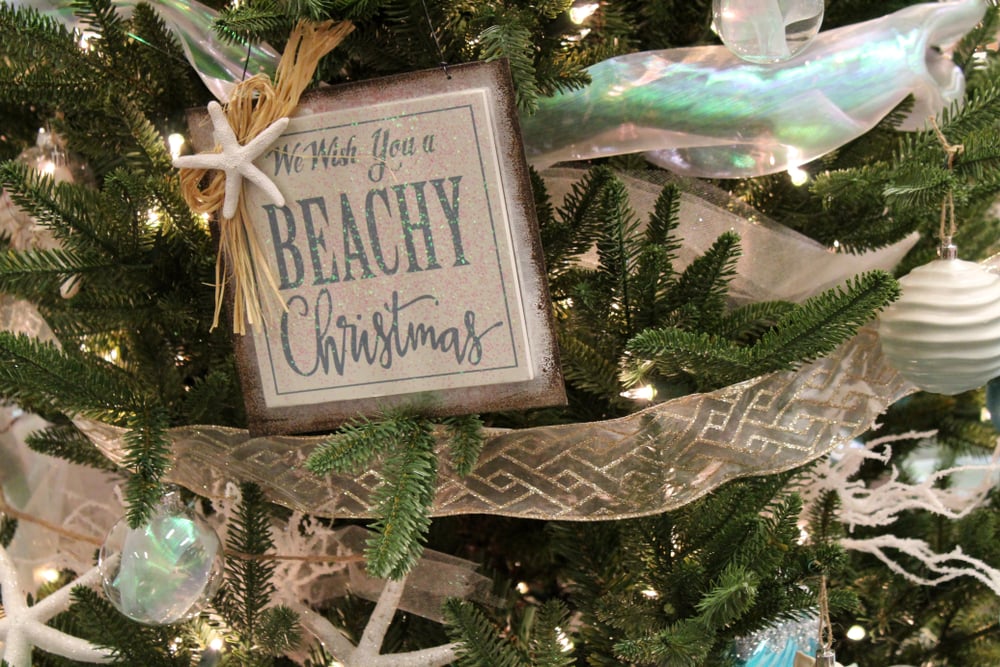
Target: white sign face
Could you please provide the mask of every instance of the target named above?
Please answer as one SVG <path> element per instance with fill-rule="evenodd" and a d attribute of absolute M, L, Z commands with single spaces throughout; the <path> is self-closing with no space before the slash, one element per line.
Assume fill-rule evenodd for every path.
<path fill-rule="evenodd" d="M 433 415 L 547 405 L 563 401 L 533 205 L 504 67 L 495 63 L 450 68 L 450 77 L 438 70 L 338 88 L 303 101 L 284 133 L 255 163 L 278 187 L 285 199 L 284 207 L 270 203 L 256 187 L 244 191 L 247 212 L 278 288 L 284 310 L 236 341 L 243 381 L 250 390 L 247 407 L 256 430 L 270 433 L 318 429 L 395 405 L 414 404 Z"/>
<path fill-rule="evenodd" d="M 485 89 L 475 89 L 380 104 L 364 110 L 367 118 L 359 120 L 357 110 L 334 111 L 296 119 L 257 164 L 276 183 L 287 201 L 282 208 L 266 202 L 255 189 L 248 199 L 252 219 L 267 226 L 258 230 L 286 308 L 279 325 L 253 329 L 262 388 L 267 407 L 345 401 L 362 395 L 379 396 L 530 380 L 533 376 L 509 222 Z"/>

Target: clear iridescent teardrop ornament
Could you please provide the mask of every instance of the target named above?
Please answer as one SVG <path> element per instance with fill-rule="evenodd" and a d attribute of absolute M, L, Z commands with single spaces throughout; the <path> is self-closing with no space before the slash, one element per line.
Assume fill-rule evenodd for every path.
<path fill-rule="evenodd" d="M 147 524 L 135 529 L 130 528 L 126 519 L 122 519 L 110 530 L 98 557 L 104 591 L 111 603 L 125 615 L 134 620 L 151 625 L 166 625 L 186 619 L 201 611 L 218 590 L 223 578 L 223 549 L 217 534 L 206 522 L 183 505 L 178 492 L 170 492 L 165 495 Z"/>
<path fill-rule="evenodd" d="M 790 59 L 804 49 L 818 33 L 824 15 L 824 0 L 713 0 L 713 26 L 725 45 L 738 57 L 754 63 L 775 63 Z"/>

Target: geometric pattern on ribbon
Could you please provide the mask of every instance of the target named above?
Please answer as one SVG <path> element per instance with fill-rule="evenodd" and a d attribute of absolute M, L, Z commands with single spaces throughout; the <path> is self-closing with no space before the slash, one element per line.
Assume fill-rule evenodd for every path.
<path fill-rule="evenodd" d="M 526 518 L 582 521 L 623 518 L 659 513 L 681 507 L 734 478 L 775 473 L 801 466 L 867 431 L 890 404 L 915 390 L 884 359 L 874 330 L 865 329 L 831 355 L 793 371 L 774 373 L 708 393 L 679 397 L 617 420 L 491 432 L 475 470 L 465 478 L 454 475 L 443 452 L 433 512 L 436 516 L 482 513 Z M 376 467 L 356 477 L 336 475 L 319 478 L 304 468 L 303 462 L 323 437 L 250 437 L 247 431 L 213 426 L 171 428 L 174 464 L 167 479 L 208 497 L 223 497 L 227 481 L 251 480 L 263 487 L 271 501 L 315 515 L 346 518 L 371 517 L 371 493 L 382 481 Z M 110 459 L 123 460 L 123 429 L 83 419 L 76 423 Z"/>

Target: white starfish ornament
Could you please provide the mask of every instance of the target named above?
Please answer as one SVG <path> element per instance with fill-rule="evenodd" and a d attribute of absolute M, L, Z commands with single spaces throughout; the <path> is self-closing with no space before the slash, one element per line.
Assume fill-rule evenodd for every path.
<path fill-rule="evenodd" d="M 78 585 L 89 586 L 97 582 L 101 576 L 96 566 L 76 580 L 69 583 L 31 607 L 27 603 L 27 594 L 20 582 L 14 565 L 4 548 L 0 545 L 0 589 L 5 617 L 0 617 L 0 639 L 3 643 L 0 658 L 11 667 L 30 667 L 33 645 L 52 654 L 82 662 L 107 664 L 112 661 L 111 651 L 94 646 L 81 638 L 71 636 L 46 625 L 46 622 L 69 607 L 71 590 Z"/>
<path fill-rule="evenodd" d="M 220 153 L 202 153 L 174 158 L 173 166 L 180 168 L 219 170 L 225 172 L 225 195 L 222 213 L 223 218 L 230 219 L 235 215 L 244 178 L 249 180 L 263 191 L 271 202 L 282 207 L 285 200 L 278 188 L 253 162 L 283 133 L 288 123 L 288 118 L 278 119 L 245 145 L 240 145 L 221 106 L 213 100 L 207 108 L 213 124 L 213 134 L 215 141 L 222 149 Z"/>
<path fill-rule="evenodd" d="M 335 662 L 343 667 L 444 667 L 457 659 L 456 644 L 452 643 L 410 652 L 384 655 L 380 653 L 381 646 L 405 589 L 405 579 L 398 581 L 387 581 L 357 647 L 353 645 L 343 632 L 322 616 L 300 604 L 291 605 L 299 614 L 303 626 L 311 630 L 329 652 L 333 654 Z"/>

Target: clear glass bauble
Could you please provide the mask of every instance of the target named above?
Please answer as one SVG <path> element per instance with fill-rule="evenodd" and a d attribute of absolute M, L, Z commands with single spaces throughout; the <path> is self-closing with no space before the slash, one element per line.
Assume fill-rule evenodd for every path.
<path fill-rule="evenodd" d="M 196 615 L 207 605 L 222 583 L 224 571 L 223 547 L 214 529 L 184 505 L 176 491 L 164 496 L 154 514 L 145 526 L 135 529 L 129 527 L 127 519 L 122 519 L 112 527 L 100 551 L 99 564 L 104 592 L 112 604 L 127 617 L 147 625 L 165 625 L 175 623 Z"/>
<path fill-rule="evenodd" d="M 818 33 L 824 15 L 824 0 L 713 0 L 713 27 L 724 43 L 734 54 L 745 60 L 756 63 L 774 63 L 788 60 L 803 50 Z"/>

